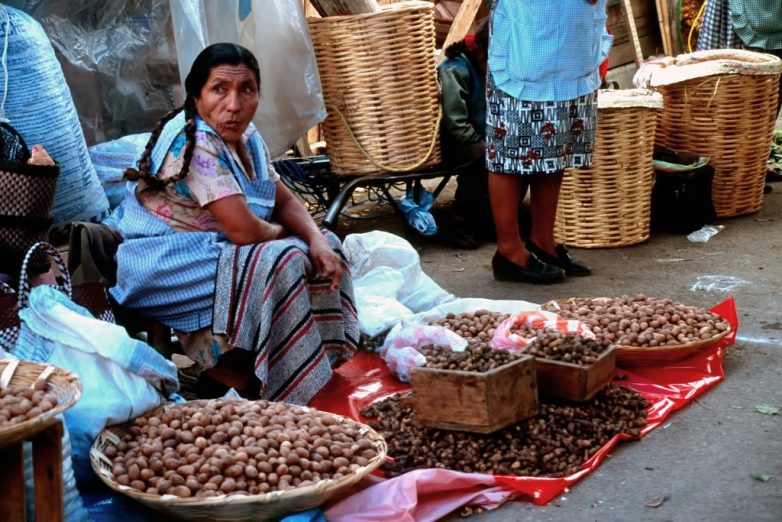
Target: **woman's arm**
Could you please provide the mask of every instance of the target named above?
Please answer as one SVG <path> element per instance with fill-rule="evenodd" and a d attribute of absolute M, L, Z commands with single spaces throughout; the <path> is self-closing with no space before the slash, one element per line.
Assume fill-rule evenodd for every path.
<path fill-rule="evenodd" d="M 232 243 L 239 245 L 254 244 L 276 239 L 282 234 L 283 230 L 281 225 L 265 221 L 256 216 L 247 205 L 244 195 L 236 194 L 213 201 L 205 207 L 220 225 L 225 234 Z"/>
<path fill-rule="evenodd" d="M 319 276 L 326 279 L 332 278 L 331 290 L 335 290 L 339 285 L 341 274 L 341 263 L 339 258 L 333 250 L 306 209 L 302 204 L 283 183 L 278 182 L 276 188 L 275 207 L 273 216 L 274 220 L 282 225 L 286 231 L 301 238 L 309 245 L 310 257 Z"/>

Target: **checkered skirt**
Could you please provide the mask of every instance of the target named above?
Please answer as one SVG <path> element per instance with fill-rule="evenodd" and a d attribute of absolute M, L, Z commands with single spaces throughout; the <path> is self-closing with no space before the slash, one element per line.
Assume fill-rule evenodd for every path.
<path fill-rule="evenodd" d="M 553 173 L 568 169 L 591 166 L 597 123 L 597 91 L 573 100 L 550 102 L 535 102 L 516 99 L 494 86 L 492 75 L 488 73 L 487 84 L 487 107 L 486 164 L 489 171 L 497 173 L 526 175 L 540 173 Z"/>

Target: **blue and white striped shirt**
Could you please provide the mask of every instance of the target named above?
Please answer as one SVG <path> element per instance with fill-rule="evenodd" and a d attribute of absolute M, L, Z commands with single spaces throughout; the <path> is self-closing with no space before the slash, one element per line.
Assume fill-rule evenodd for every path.
<path fill-rule="evenodd" d="M 514 98 L 529 101 L 563 101 L 577 98 L 595 91 L 600 85 L 598 68 L 608 55 L 613 38 L 606 30 L 606 0 L 597 0 L 594 5 L 588 0 L 497 0 L 492 13 L 492 33 L 488 58 L 490 71 L 496 86 Z"/>

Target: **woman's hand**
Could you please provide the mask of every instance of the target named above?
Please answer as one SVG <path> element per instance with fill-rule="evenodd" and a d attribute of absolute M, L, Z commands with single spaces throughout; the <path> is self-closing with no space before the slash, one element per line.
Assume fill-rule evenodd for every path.
<path fill-rule="evenodd" d="M 321 235 L 311 241 L 309 247 L 309 255 L 319 278 L 332 280 L 330 287 L 332 291 L 338 289 L 341 277 L 341 264 L 339 256 L 334 251 L 324 237 Z"/>

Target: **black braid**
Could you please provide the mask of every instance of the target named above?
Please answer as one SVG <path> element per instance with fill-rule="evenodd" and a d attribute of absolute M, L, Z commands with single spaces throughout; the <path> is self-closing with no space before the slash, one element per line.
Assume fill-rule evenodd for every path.
<path fill-rule="evenodd" d="M 180 107 L 169 112 L 160 119 L 152 132 L 139 161 L 137 169 L 131 167 L 126 169 L 123 174 L 124 179 L 132 181 L 137 181 L 143 179 L 156 188 L 160 188 L 164 185 L 150 172 L 151 164 L 151 154 L 165 125 L 179 113 L 184 107 Z"/>
<path fill-rule="evenodd" d="M 188 94 L 184 107 L 186 122 L 185 129 L 186 143 L 183 158 L 183 163 L 180 172 L 162 181 L 164 186 L 184 179 L 188 172 L 192 158 L 196 143 L 195 103 L 193 97 Z"/>

